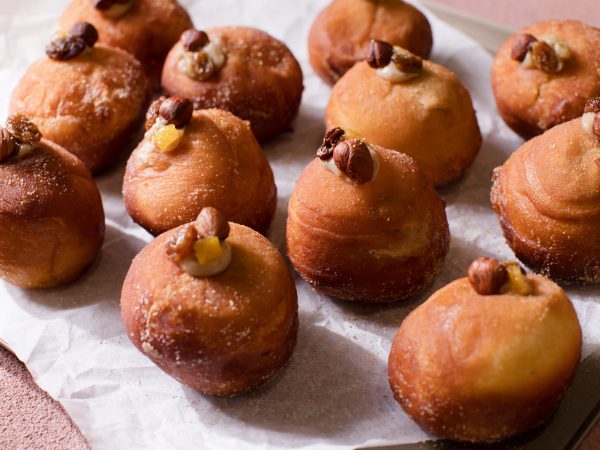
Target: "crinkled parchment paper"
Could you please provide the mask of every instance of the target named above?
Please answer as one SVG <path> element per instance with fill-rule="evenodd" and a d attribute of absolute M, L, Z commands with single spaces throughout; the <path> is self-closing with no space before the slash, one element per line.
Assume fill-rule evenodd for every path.
<path fill-rule="evenodd" d="M 444 190 L 453 241 L 443 272 L 425 293 L 407 302 L 389 306 L 349 305 L 318 294 L 297 278 L 301 324 L 297 347 L 290 364 L 274 382 L 250 395 L 225 400 L 205 397 L 183 386 L 163 373 L 131 345 L 123 330 L 119 313 L 120 288 L 131 260 L 152 237 L 128 219 L 120 195 L 124 165 L 98 178 L 107 215 L 106 241 L 100 257 L 80 280 L 68 287 L 47 291 L 26 291 L 0 282 L 0 335 L 24 361 L 40 386 L 63 404 L 94 448 L 205 448 L 209 449 L 270 448 L 349 448 L 362 445 L 416 442 L 427 437 L 394 402 L 386 380 L 387 357 L 392 337 L 405 315 L 435 290 L 463 275 L 472 259 L 483 254 L 512 259 L 489 205 L 490 174 L 521 142 L 498 118 L 489 85 L 490 55 L 465 36 L 430 15 L 435 37 L 433 60 L 455 71 L 472 93 L 485 141 L 478 159 L 460 182 Z M 279 205 L 269 238 L 283 250 L 287 202 L 295 181 L 304 166 L 312 159 L 324 132 L 322 120 L 330 89 L 316 77 L 308 63 L 306 40 L 311 21 L 327 1 L 323 0 L 184 0 L 198 28 L 237 23 L 256 26 L 285 41 L 302 63 L 306 85 L 302 108 L 291 132 L 264 147 L 276 175 Z M 0 1 L 0 109 L 4 122 L 10 93 L 30 63 L 40 57 L 67 0 Z M 585 355 L 600 347 L 600 313 L 599 288 L 568 288 L 585 331 Z"/>

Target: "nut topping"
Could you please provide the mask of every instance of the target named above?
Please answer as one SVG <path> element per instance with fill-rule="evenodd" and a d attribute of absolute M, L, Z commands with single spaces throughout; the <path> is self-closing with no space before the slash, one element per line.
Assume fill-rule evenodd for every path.
<path fill-rule="evenodd" d="M 511 50 L 511 58 L 516 61 L 523 62 L 533 43 L 537 42 L 537 39 L 533 35 L 526 33 L 522 33 L 517 35 L 513 43 Z"/>
<path fill-rule="evenodd" d="M 194 223 L 194 226 L 200 239 L 211 237 L 217 237 L 221 240 L 225 240 L 229 236 L 230 228 L 229 224 L 225 217 L 216 209 L 212 207 L 204 207 Z"/>
<path fill-rule="evenodd" d="M 156 120 L 159 116 L 159 112 L 161 104 L 165 101 L 166 97 L 162 96 L 151 104 L 149 109 L 147 112 L 146 117 L 145 128 L 147 132 L 155 125 Z"/>
<path fill-rule="evenodd" d="M 422 58 L 409 52 L 397 52 L 391 57 L 392 61 L 399 70 L 407 74 L 419 74 L 422 70 L 423 65 Z"/>
<path fill-rule="evenodd" d="M 393 46 L 386 42 L 379 40 L 371 40 L 370 45 L 368 50 L 367 63 L 373 68 L 382 68 L 388 65 L 392 59 L 393 53 Z"/>
<path fill-rule="evenodd" d="M 468 272 L 468 279 L 471 285 L 476 292 L 481 295 L 496 295 L 500 294 L 502 286 L 508 281 L 508 274 L 506 268 L 495 259 L 482 257 L 475 260 L 470 266 Z"/>
<path fill-rule="evenodd" d="M 4 161 L 14 155 L 18 152 L 18 147 L 16 142 L 14 138 L 9 131 L 3 128 L 0 128 L 0 162 Z"/>
<path fill-rule="evenodd" d="M 177 264 L 178 264 L 187 256 L 192 253 L 194 244 L 197 240 L 197 231 L 192 223 L 186 225 L 173 236 L 167 243 L 167 254 L 170 259 Z"/>
<path fill-rule="evenodd" d="M 533 66 L 547 73 L 557 73 L 560 69 L 560 62 L 552 46 L 544 41 L 537 41 L 531 45 L 530 50 L 531 59 Z"/>
<path fill-rule="evenodd" d="M 178 96 L 172 96 L 160 102 L 158 106 L 158 115 L 163 118 L 167 125 L 175 125 L 176 128 L 181 129 L 188 125 L 192 118 L 194 110 L 192 102 L 186 98 Z"/>
<path fill-rule="evenodd" d="M 96 42 L 97 42 L 99 37 L 96 28 L 92 24 L 85 22 L 76 22 L 71 28 L 68 35 L 70 37 L 79 37 L 83 39 L 88 47 L 93 47 Z"/>
<path fill-rule="evenodd" d="M 61 36 L 54 39 L 46 46 L 46 54 L 53 59 L 62 61 L 71 59 L 76 57 L 83 53 L 86 49 L 93 47 L 98 39 L 98 32 L 94 26 L 86 22 L 77 22 L 72 27 L 67 36 Z"/>
<path fill-rule="evenodd" d="M 375 170 L 373 158 L 367 145 L 361 139 L 353 138 L 338 143 L 335 147 L 333 153 L 333 160 L 337 168 L 355 183 L 360 185 L 368 182 L 372 180 Z"/>
<path fill-rule="evenodd" d="M 8 116 L 6 128 L 19 143 L 33 145 L 41 141 L 42 135 L 36 125 L 28 118 L 24 115 L 19 113 Z"/>
<path fill-rule="evenodd" d="M 206 32 L 194 29 L 190 29 L 181 34 L 181 41 L 183 46 L 186 51 L 192 52 L 196 52 L 200 50 L 206 46 L 210 41 L 208 36 Z"/>
<path fill-rule="evenodd" d="M 317 152 L 317 156 L 322 160 L 327 160 L 333 156 L 334 147 L 339 143 L 343 136 L 344 136 L 345 132 L 342 128 L 337 127 L 327 131 L 322 144 L 319 148 Z"/>
<path fill-rule="evenodd" d="M 588 100 L 587 101 L 585 105 L 584 113 L 596 113 L 600 112 L 600 97 L 596 97 Z"/>

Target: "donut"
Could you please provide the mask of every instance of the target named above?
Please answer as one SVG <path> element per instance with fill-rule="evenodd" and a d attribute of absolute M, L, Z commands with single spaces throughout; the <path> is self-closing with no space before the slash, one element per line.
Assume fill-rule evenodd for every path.
<path fill-rule="evenodd" d="M 254 28 L 238 27 L 222 27 L 201 31 L 192 29 L 185 32 L 170 52 L 166 60 L 162 75 L 162 86 L 169 95 L 177 95 L 192 99 L 195 109 L 217 108 L 228 111 L 244 120 L 248 120 L 257 139 L 262 142 L 290 129 L 290 125 L 298 112 L 303 90 L 303 75 L 299 64 L 289 49 L 281 42 L 264 32 Z"/>
<path fill-rule="evenodd" d="M 430 284 L 441 269 L 448 250 L 450 237 L 444 202 L 417 166 L 414 160 L 407 155 L 372 144 L 339 127 L 328 131 L 317 157 L 302 172 L 290 199 L 286 233 L 287 254 L 292 264 L 301 277 L 316 289 L 331 296 L 349 301 L 378 302 L 396 301 L 417 293 Z"/>
<path fill-rule="evenodd" d="M 216 109 L 193 111 L 191 100 L 176 96 L 157 100 L 149 110 L 145 137 L 132 154 L 127 164 L 123 187 L 123 194 L 127 210 L 133 219 L 152 234 L 156 235 L 194 220 L 204 206 L 217 206 L 228 220 L 248 226 L 262 233 L 267 231 L 275 212 L 277 197 L 273 174 L 270 165 L 251 131 L 249 123 L 238 118 L 228 112 Z"/>
<path fill-rule="evenodd" d="M 501 263 L 491 258 L 478 258 L 471 266 L 467 277 L 456 280 L 437 291 L 403 321 L 393 341 L 388 362 L 389 383 L 394 396 L 408 415 L 429 432 L 447 439 L 477 443 L 497 442 L 529 430 L 544 422 L 557 407 L 567 390 L 579 364 L 582 344 L 582 332 L 573 306 L 563 290 L 551 280 L 538 275 L 525 274 L 516 262 Z"/>
<path fill-rule="evenodd" d="M 146 246 L 134 260 L 124 282 L 121 298 L 121 314 L 128 335 L 135 346 L 165 372 L 187 386 L 207 395 L 230 396 L 242 394 L 271 380 L 289 360 L 294 348 L 298 327 L 298 308 L 295 284 L 282 256 L 270 242 L 258 233 L 242 225 L 230 223 L 214 208 L 204 208 L 195 221 L 164 233 Z"/>

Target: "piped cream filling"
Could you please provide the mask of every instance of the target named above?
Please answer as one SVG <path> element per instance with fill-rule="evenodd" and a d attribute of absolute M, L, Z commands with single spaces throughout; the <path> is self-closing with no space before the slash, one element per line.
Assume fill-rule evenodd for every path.
<path fill-rule="evenodd" d="M 557 71 L 561 72 L 564 67 L 565 62 L 571 57 L 571 52 L 566 43 L 555 36 L 551 35 L 552 36 L 545 36 L 542 40 L 550 45 L 553 49 L 557 57 L 558 61 L 558 66 Z M 521 64 L 523 68 L 528 69 L 535 68 L 532 57 L 529 50 Z"/>
<path fill-rule="evenodd" d="M 596 113 L 592 112 L 589 112 L 584 114 L 583 115 L 581 120 L 582 124 L 582 129 L 588 134 L 592 136 L 596 136 L 594 134 L 594 125 L 595 117 Z"/>
<path fill-rule="evenodd" d="M 231 262 L 232 254 L 231 246 L 225 241 L 221 242 L 222 254 L 219 259 L 203 264 L 199 263 L 194 252 L 190 253 L 180 264 L 181 269 L 193 276 L 200 277 L 207 277 L 217 275 L 225 270 Z"/>
<path fill-rule="evenodd" d="M 420 75 L 420 73 L 408 73 L 400 70 L 392 59 L 387 66 L 376 70 L 376 73 L 381 77 L 387 80 L 395 83 L 399 83 L 407 81 L 416 77 Z M 394 54 L 405 54 L 408 56 L 413 56 L 412 54 L 404 49 L 398 47 L 394 47 Z"/>

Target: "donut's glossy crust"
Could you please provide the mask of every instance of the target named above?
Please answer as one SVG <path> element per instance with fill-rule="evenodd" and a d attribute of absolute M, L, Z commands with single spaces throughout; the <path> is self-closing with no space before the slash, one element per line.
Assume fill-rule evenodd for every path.
<path fill-rule="evenodd" d="M 186 30 L 193 27 L 192 21 L 186 11 L 174 0 L 136 0 L 130 10 L 123 16 L 117 19 L 112 19 L 95 9 L 92 0 L 73 0 L 63 14 L 60 20 L 60 28 L 66 33 L 76 21 L 85 21 L 93 24 L 98 30 L 100 43 L 113 47 L 119 47 L 134 55 L 143 64 L 148 75 L 159 77 L 162 66 L 167 54 L 173 45 L 178 41 L 181 34 Z"/>
<path fill-rule="evenodd" d="M 469 93 L 454 74 L 440 65 L 424 61 L 424 69 L 420 76 L 402 83 L 393 83 L 381 77 L 365 62 L 358 63 L 339 80 L 334 87 L 326 110 L 325 121 L 327 130 L 337 126 L 359 133 L 369 142 L 404 153 L 415 159 L 426 176 L 437 186 L 446 184 L 457 179 L 474 160 L 481 146 L 481 136 Z"/>
<path fill-rule="evenodd" d="M 58 144 L 78 157 L 94 175 L 114 164 L 122 154 L 133 147 L 132 138 L 141 123 L 149 97 L 149 83 L 140 63 L 129 54 L 121 50 L 97 45 L 92 49 L 71 60 L 58 61 L 45 57 L 33 64 L 18 84 L 12 95 L 10 109 L 12 113 L 21 112 L 35 123 L 46 138 Z"/>
<path fill-rule="evenodd" d="M 347 300 L 388 302 L 402 299 L 418 292 L 428 285 L 440 271 L 449 246 L 450 235 L 443 202 L 410 157 L 397 152 L 373 146 L 379 156 L 380 166 L 379 172 L 374 180 L 361 186 L 354 185 L 325 169 L 319 159 L 313 160 L 301 175 L 290 200 L 287 227 L 287 253 L 296 270 L 309 284 L 331 296 Z"/>
<path fill-rule="evenodd" d="M 529 141 L 516 151 L 504 165 L 495 171 L 491 199 L 492 205 L 498 216 L 507 241 L 519 259 L 534 270 L 555 279 L 569 282 L 600 283 L 600 166 L 594 161 L 600 158 L 600 141 L 583 131 L 580 118 L 560 125 Z"/>
<path fill-rule="evenodd" d="M 229 111 L 242 119 L 250 121 L 255 136 L 261 142 L 270 139 L 287 130 L 298 112 L 303 90 L 303 75 L 299 64 L 290 51 L 282 42 L 257 29 L 241 27 L 225 27 L 206 30 L 211 39 L 219 39 L 227 57 L 226 65 L 211 78 L 205 81 L 194 80 L 181 72 L 178 66 L 183 50 L 181 42 L 177 43 L 168 55 L 162 74 L 162 87 L 171 95 L 179 95 L 192 99 L 196 109 L 217 108 Z"/>
<path fill-rule="evenodd" d="M 329 84 L 333 84 L 356 63 L 366 58 L 369 43 L 373 39 L 379 39 L 403 47 L 424 58 L 428 58 L 433 42 L 431 27 L 425 16 L 410 4 L 397 0 L 334 0 L 319 13 L 311 28 L 308 40 L 310 61 L 317 74 Z"/>
<path fill-rule="evenodd" d="M 186 127 L 183 139 L 174 151 L 167 153 L 158 152 L 152 144 L 143 140 L 131 156 L 128 162 L 124 180 L 123 193 L 127 209 L 132 218 L 151 233 L 156 235 L 183 224 L 193 221 L 205 206 L 217 207 L 228 220 L 246 225 L 262 233 L 268 230 L 276 208 L 277 196 L 272 170 L 263 152 L 252 133 L 248 122 L 244 121 L 225 111 L 213 109 L 196 111 L 190 124 Z"/>
<path fill-rule="evenodd" d="M 550 20 L 531 25 L 523 29 L 520 33 L 529 33 L 540 39 L 547 36 L 556 36 L 565 42 L 572 54 L 562 71 L 556 74 L 548 74 L 538 69 L 526 69 L 510 57 L 511 49 L 517 34 L 510 37 L 499 50 L 492 67 L 492 85 L 498 109 L 502 117 L 513 130 L 524 138 L 528 139 L 562 123 L 582 115 L 586 101 L 590 98 L 600 96 L 600 29 L 572 20 Z"/>
<path fill-rule="evenodd" d="M 295 284 L 282 256 L 266 238 L 246 227 L 231 223 L 231 232 L 228 241 L 232 248 L 233 255 L 231 264 L 222 274 L 207 278 L 196 278 L 184 272 L 168 258 L 165 252 L 165 244 L 178 229 L 167 232 L 148 244 L 134 260 L 125 280 L 121 298 L 121 312 L 127 333 L 134 345 L 167 373 L 188 386 L 205 394 L 220 396 L 230 396 L 242 393 L 265 383 L 274 377 L 290 358 L 295 344 L 298 326 L 298 308 Z"/>
<path fill-rule="evenodd" d="M 101 249 L 105 229 L 103 208 L 99 192 L 88 171 L 77 158 L 50 141 L 42 140 L 41 146 L 22 157 L 0 163 L 0 276 L 11 284 L 26 288 L 48 288 L 68 283 L 76 279 L 97 256 Z"/>
<path fill-rule="evenodd" d="M 576 371 L 581 356 L 582 334 L 574 308 L 562 289 L 549 280 L 537 275 L 530 275 L 534 290 L 533 296 L 505 295 L 481 296 L 474 291 L 466 278 L 456 280 L 435 293 L 404 320 L 393 342 L 389 358 L 388 372 L 390 385 L 396 399 L 415 421 L 436 435 L 458 441 L 485 442 L 499 441 L 531 429 L 547 419 L 563 397 Z"/>

